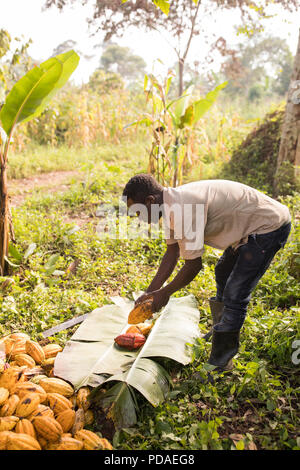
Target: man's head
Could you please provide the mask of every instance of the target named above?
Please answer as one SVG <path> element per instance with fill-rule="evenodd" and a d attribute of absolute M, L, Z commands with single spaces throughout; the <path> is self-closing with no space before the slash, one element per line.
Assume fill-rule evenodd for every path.
<path fill-rule="evenodd" d="M 151 205 L 156 204 L 162 205 L 163 201 L 163 186 L 158 183 L 151 175 L 147 174 L 138 174 L 131 178 L 126 185 L 123 191 L 123 197 L 127 197 L 127 207 L 130 208 L 134 204 L 140 204 L 144 205 L 147 209 L 148 221 L 149 225 L 151 222 Z"/>

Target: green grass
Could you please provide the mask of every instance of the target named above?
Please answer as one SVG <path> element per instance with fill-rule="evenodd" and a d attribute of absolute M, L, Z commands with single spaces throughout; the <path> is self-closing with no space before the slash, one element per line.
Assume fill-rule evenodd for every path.
<path fill-rule="evenodd" d="M 83 170 L 85 171 L 104 167 L 108 170 L 106 174 L 115 173 L 119 173 L 124 169 L 138 168 L 141 161 L 145 161 L 145 136 L 141 133 L 139 133 L 135 142 L 125 139 L 118 145 L 104 142 L 100 145 L 83 148 L 72 148 L 65 146 L 54 147 L 48 146 L 34 145 L 27 147 L 24 152 L 19 152 L 11 153 L 9 157 L 8 178 L 20 178 L 29 177 L 41 173 L 56 171 Z"/>
<path fill-rule="evenodd" d="M 194 348 L 194 359 L 191 365 L 183 367 L 168 362 L 168 367 L 174 380 L 174 386 L 165 402 L 155 410 L 141 398 L 139 420 L 134 428 L 118 431 L 114 437 L 114 446 L 119 449 L 217 449 L 246 448 L 254 444 L 260 449 L 299 449 L 299 368 L 291 362 L 293 340 L 300 338 L 298 304 L 300 295 L 298 258 L 299 248 L 299 230 L 294 225 L 293 232 L 284 250 L 279 253 L 255 291 L 241 336 L 241 346 L 233 372 L 223 374 L 212 384 L 207 382 L 207 373 L 204 367 L 209 355 L 210 345 L 200 339 Z M 18 250 L 23 254 L 30 243 L 37 243 L 36 251 L 18 268 L 12 268 L 10 276 L 13 282 L 0 293 L 0 336 L 15 330 L 25 331 L 39 341 L 42 331 L 68 319 L 110 302 L 110 295 L 131 296 L 133 291 L 145 289 L 154 275 L 165 248 L 164 240 L 102 240 L 95 233 L 96 218 L 80 230 L 72 230 L 75 224 L 65 224 L 64 216 L 80 217 L 82 213 L 94 214 L 99 202 L 116 203 L 124 185 L 131 175 L 147 169 L 142 142 L 135 145 L 125 143 L 118 147 L 110 145 L 88 150 L 60 149 L 40 151 L 28 163 L 28 174 L 34 171 L 33 161 L 39 161 L 43 171 L 64 168 L 70 170 L 71 160 L 74 168 L 85 167 L 83 181 L 74 181 L 69 190 L 48 195 L 37 190 L 19 207 L 12 210 Z M 196 297 L 201 316 L 200 329 L 207 332 L 210 321 L 207 299 L 215 293 L 214 266 L 221 252 L 208 248 L 205 253 L 203 270 L 189 286 L 176 294 L 193 293 Z M 47 264 L 52 255 L 57 255 L 55 270 L 64 272 L 74 259 L 80 260 L 75 276 L 68 277 L 61 273 L 51 273 Z M 300 206 L 300 197 L 296 195 L 285 199 L 295 218 Z M 55 335 L 56 340 L 63 346 L 74 330 L 70 329 Z M 59 166 L 67 155 L 72 155 L 65 167 Z M 24 175 L 21 168 L 15 165 L 16 176 Z M 241 435 L 234 445 L 233 434 Z"/>

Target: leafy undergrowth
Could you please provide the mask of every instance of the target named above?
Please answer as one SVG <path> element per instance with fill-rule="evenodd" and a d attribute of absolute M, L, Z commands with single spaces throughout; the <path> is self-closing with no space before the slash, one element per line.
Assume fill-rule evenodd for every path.
<path fill-rule="evenodd" d="M 300 339 L 298 302 L 300 294 L 299 279 L 299 227 L 294 223 L 292 234 L 284 250 L 278 253 L 275 260 L 259 284 L 253 296 L 246 321 L 242 331 L 240 350 L 234 361 L 234 371 L 211 377 L 205 367 L 211 345 L 200 339 L 194 347 L 194 360 L 190 366 L 182 367 L 170 362 L 167 367 L 173 378 L 174 386 L 165 402 L 155 409 L 140 398 L 139 421 L 135 428 L 119 430 L 113 435 L 114 446 L 119 449 L 293 449 L 300 448 L 299 431 L 299 367 L 292 360 L 294 340 Z M 33 194 L 24 204 L 13 211 L 16 240 L 15 251 L 10 253 L 11 271 L 9 279 L 2 278 L 0 303 L 1 307 L 0 335 L 16 330 L 26 331 L 33 338 L 40 340 L 42 331 L 68 319 L 110 302 L 110 295 L 131 296 L 133 291 L 145 289 L 153 277 L 165 247 L 163 239 L 103 240 L 95 234 L 96 210 L 99 203 L 117 203 L 123 186 L 132 172 L 145 171 L 144 167 L 125 162 L 119 169 L 104 164 L 88 174 L 83 181 L 75 181 L 69 190 L 62 194 Z M 191 284 L 176 295 L 191 293 L 196 296 L 201 316 L 200 328 L 204 332 L 208 330 L 210 321 L 207 299 L 215 293 L 214 266 L 220 254 L 217 250 L 207 248 L 204 258 L 204 268 Z M 95 219 L 81 228 L 62 222 L 66 212 L 75 216 L 89 211 Z M 292 211 L 295 223 L 300 200 L 298 195 L 283 199 Z M 111 439 L 113 431 L 109 421 L 98 419 L 100 431 Z M 63 345 L 74 332 L 74 328 L 55 335 L 55 340 Z M 78 264 L 76 271 L 70 271 L 70 264 L 76 260 Z M 33 247 L 25 256 L 28 246 Z"/>

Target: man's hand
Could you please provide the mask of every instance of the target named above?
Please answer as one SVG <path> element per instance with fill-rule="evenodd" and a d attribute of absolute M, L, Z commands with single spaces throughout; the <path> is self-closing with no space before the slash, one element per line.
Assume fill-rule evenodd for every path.
<path fill-rule="evenodd" d="M 164 289 L 160 289 L 149 293 L 146 293 L 141 296 L 136 300 L 135 305 L 137 305 L 143 302 L 148 300 L 153 299 L 152 307 L 153 311 L 153 312 L 157 312 L 168 303 L 170 296 Z"/>

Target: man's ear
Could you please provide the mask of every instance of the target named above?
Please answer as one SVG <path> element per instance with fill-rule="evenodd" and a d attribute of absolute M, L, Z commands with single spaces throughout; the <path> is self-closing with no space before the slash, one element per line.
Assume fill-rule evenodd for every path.
<path fill-rule="evenodd" d="M 156 203 L 155 202 L 155 197 L 152 195 L 150 195 L 146 197 L 145 201 L 145 205 L 152 204 Z"/>

